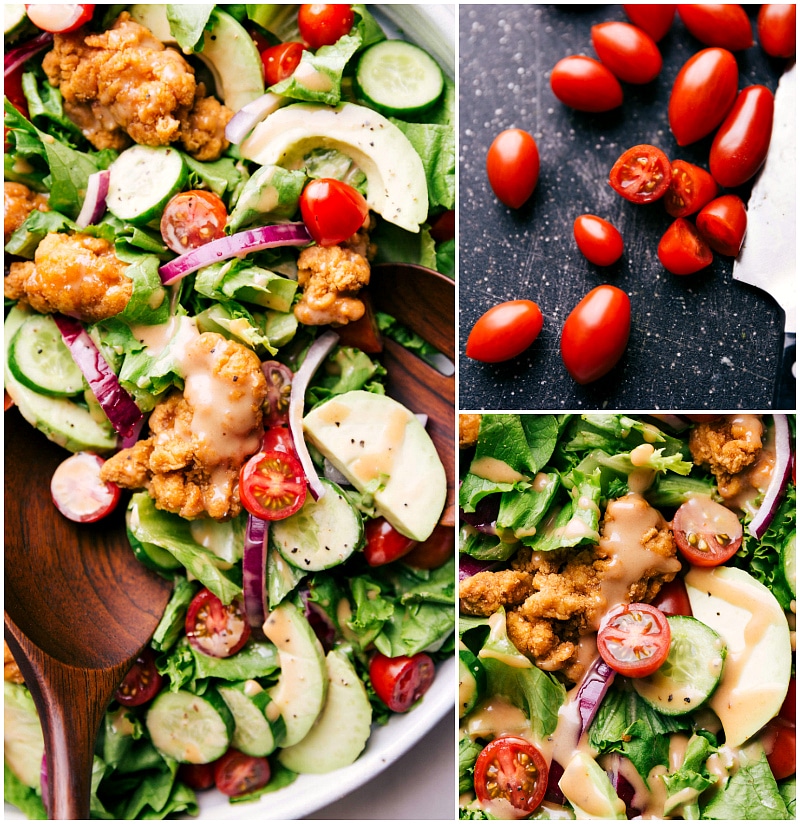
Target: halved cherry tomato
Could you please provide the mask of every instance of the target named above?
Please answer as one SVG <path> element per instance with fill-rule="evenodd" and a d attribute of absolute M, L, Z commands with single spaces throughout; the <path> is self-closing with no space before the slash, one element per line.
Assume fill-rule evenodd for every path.
<path fill-rule="evenodd" d="M 626 349 L 630 332 L 631 310 L 629 297 L 624 291 L 610 284 L 603 284 L 593 289 L 576 305 L 567 318 L 563 326 L 560 343 L 562 360 L 573 379 L 580 384 L 588 384 L 606 375 L 618 362 Z"/>
<path fill-rule="evenodd" d="M 744 203 L 739 196 L 731 194 L 727 194 L 713 200 L 701 209 L 696 218 L 696 227 L 713 251 L 723 255 L 734 257 L 738 255 L 742 245 L 747 225 L 747 215 Z"/>
<path fill-rule="evenodd" d="M 713 253 L 704 239 L 691 222 L 684 218 L 678 218 L 670 226 L 660 240 L 657 253 L 663 267 L 673 274 L 681 276 L 692 274 L 710 265 L 713 260 Z"/>
<path fill-rule="evenodd" d="M 676 8 L 676 4 L 623 4 L 623 8 L 629 20 L 652 37 L 654 41 L 658 42 L 668 33 L 673 23 Z"/>
<path fill-rule="evenodd" d="M 787 58 L 793 56 L 796 50 L 796 4 L 762 4 L 757 19 L 757 30 L 759 43 L 764 51 L 772 57 L 781 58 Z"/>
<path fill-rule="evenodd" d="M 760 737 L 764 747 L 769 765 L 776 780 L 783 780 L 796 773 L 796 727 L 780 718 L 773 718 L 766 726 Z"/>
<path fill-rule="evenodd" d="M 269 783 L 271 772 L 268 760 L 264 757 L 259 757 L 247 755 L 235 749 L 231 748 L 214 763 L 214 779 L 218 790 L 224 795 L 233 797 L 252 792 L 265 786 Z"/>
<path fill-rule="evenodd" d="M 530 742 L 517 736 L 505 735 L 491 741 L 479 754 L 474 768 L 474 787 L 478 801 L 484 805 L 501 800 L 509 803 L 517 817 L 526 817 L 535 811 L 543 801 L 547 789 L 549 768 L 541 752 Z"/>
<path fill-rule="evenodd" d="M 225 228 L 228 218 L 227 210 L 221 198 L 213 192 L 202 190 L 190 190 L 176 195 L 168 202 L 162 214 L 160 226 L 162 237 L 167 246 L 175 253 L 182 254 L 225 236 Z"/>
<path fill-rule="evenodd" d="M 598 651 L 603 659 L 610 667 L 624 676 L 635 677 L 645 677 L 655 672 L 665 661 L 669 652 L 671 633 L 665 614 L 649 604 L 633 603 L 618 605 L 603 618 L 597 636 Z"/>
<path fill-rule="evenodd" d="M 597 216 L 589 214 L 585 214 L 576 218 L 573 225 L 574 236 L 581 253 L 592 263 L 599 266 L 609 266 L 619 260 L 623 253 L 624 245 L 622 237 L 618 230 L 609 222 Z"/>
<path fill-rule="evenodd" d="M 608 68 L 594 59 L 579 54 L 562 58 L 551 71 L 550 82 L 551 88 L 556 98 L 564 104 L 576 110 L 595 113 L 608 111 L 619 107 L 623 101 L 623 92 L 618 80 Z"/>
<path fill-rule="evenodd" d="M 81 523 L 90 523 L 95 522 L 109 515 L 116 507 L 119 502 L 121 494 L 120 489 L 116 484 L 102 481 L 100 473 L 105 461 L 102 457 L 90 452 L 76 452 L 61 463 L 56 469 L 51 480 L 51 496 L 56 507 L 62 515 L 70 520 Z"/>
<path fill-rule="evenodd" d="M 696 497 L 688 500 L 680 506 L 673 517 L 672 526 L 674 536 L 679 552 L 693 565 L 703 567 L 712 567 L 720 565 L 730 559 L 740 548 L 743 535 L 742 526 L 737 517 L 730 509 L 706 497 Z"/>
<path fill-rule="evenodd" d="M 334 44 L 343 36 L 349 33 L 354 23 L 354 14 L 350 5 L 346 4 L 301 4 L 298 14 L 298 25 L 301 35 L 310 48 L 315 50 L 323 46 Z"/>
<path fill-rule="evenodd" d="M 735 102 L 738 88 L 738 66 L 735 58 L 729 50 L 718 48 L 709 48 L 701 51 L 689 58 L 679 71 L 673 85 L 668 106 L 668 116 L 671 129 L 679 146 L 688 145 L 710 134 L 723 120 Z"/>
<path fill-rule="evenodd" d="M 449 525 L 437 524 L 429 538 L 413 547 L 403 558 L 403 562 L 410 566 L 421 569 L 437 569 L 453 557 L 455 549 L 455 528 Z"/>
<path fill-rule="evenodd" d="M 305 49 L 302 43 L 292 41 L 270 46 L 260 53 L 264 68 L 265 80 L 265 85 L 269 87 L 281 82 L 292 75 L 300 62 Z"/>
<path fill-rule="evenodd" d="M 609 183 L 616 192 L 626 199 L 637 204 L 650 203 L 664 196 L 669 187 L 671 179 L 671 164 L 665 153 L 660 149 L 649 144 L 640 144 L 627 149 L 613 165 L 609 177 Z"/>
<path fill-rule="evenodd" d="M 684 581 L 681 577 L 676 577 L 671 581 L 662 585 L 656 597 L 652 602 L 652 605 L 668 616 L 673 615 L 677 615 L 692 616 L 692 609 Z"/>
<path fill-rule="evenodd" d="M 653 38 L 643 30 L 625 22 L 614 21 L 595 25 L 591 29 L 591 39 L 595 50 L 602 63 L 621 81 L 636 84 L 646 84 L 655 79 L 661 71 L 663 60 L 657 45 Z"/>
<path fill-rule="evenodd" d="M 541 311 L 535 302 L 528 300 L 514 300 L 497 304 L 481 316 L 473 327 L 468 337 L 465 350 L 467 357 L 489 363 L 501 362 L 518 356 L 536 340 L 543 326 L 543 319 Z"/>
<path fill-rule="evenodd" d="M 293 439 L 291 432 L 287 426 L 278 425 L 268 427 L 265 431 L 262 443 L 262 450 L 267 451 L 274 450 L 288 452 L 292 454 L 296 454 Z"/>
<path fill-rule="evenodd" d="M 75 30 L 91 20 L 96 4 L 55 4 L 37 3 L 35 4 L 25 4 L 26 13 L 29 19 L 37 28 L 54 33 L 67 33 Z"/>
<path fill-rule="evenodd" d="M 15 405 L 13 400 L 6 390 L 4 390 L 4 411 L 8 411 L 10 409 Z"/>
<path fill-rule="evenodd" d="M 487 172 L 490 184 L 495 194 L 501 202 L 512 208 L 519 208 L 530 198 L 538 182 L 540 163 L 538 148 L 535 139 L 527 132 L 521 129 L 507 129 L 498 134 L 493 141 L 487 154 Z"/>
<path fill-rule="evenodd" d="M 365 540 L 364 555 L 365 559 L 370 566 L 380 566 L 393 561 L 405 555 L 415 546 L 417 542 L 403 535 L 397 530 L 383 517 L 378 517 L 367 521 L 365 525 Z"/>
<path fill-rule="evenodd" d="M 720 185 L 727 188 L 734 188 L 743 184 L 753 177 L 765 161 L 771 138 L 774 112 L 774 96 L 768 88 L 762 85 L 752 85 L 743 89 L 715 135 L 711 148 L 709 162 L 711 173 Z"/>
<path fill-rule="evenodd" d="M 207 790 L 214 786 L 215 782 L 214 777 L 214 763 L 200 764 L 181 763 L 178 768 L 178 780 L 195 790 Z"/>
<path fill-rule="evenodd" d="M 294 376 L 292 370 L 287 366 L 277 361 L 271 360 L 262 363 L 262 367 L 267 383 L 267 397 L 264 403 L 264 422 L 267 427 L 285 424 L 288 420 L 288 414 L 292 383 Z"/>
<path fill-rule="evenodd" d="M 712 175 L 700 167 L 679 159 L 672 162 L 672 174 L 669 188 L 664 197 L 665 210 L 673 217 L 685 217 L 696 212 L 712 200 L 718 194 L 718 187 Z"/>
<path fill-rule="evenodd" d="M 205 588 L 197 593 L 189 604 L 185 620 L 185 632 L 190 644 L 203 654 L 219 658 L 227 658 L 241 650 L 250 637 L 250 626 L 246 619 L 242 605 L 237 599 L 226 605 L 214 594 Z"/>
<path fill-rule="evenodd" d="M 428 690 L 434 679 L 435 671 L 433 660 L 426 653 L 418 653 L 413 656 L 389 657 L 377 652 L 370 661 L 369 668 L 370 681 L 376 694 L 391 711 L 399 713 L 408 711 Z"/>
<path fill-rule="evenodd" d="M 690 33 L 705 46 L 720 47 L 733 51 L 745 50 L 753 45 L 752 29 L 749 18 L 741 5 L 735 4 L 678 4 L 678 15 Z"/>
<path fill-rule="evenodd" d="M 361 228 L 369 212 L 369 207 L 363 196 L 355 189 L 347 184 L 333 178 L 322 178 L 310 182 L 304 189 L 300 199 L 300 207 L 303 220 L 310 234 L 317 244 L 324 246 L 336 245 L 345 241 Z"/>
<path fill-rule="evenodd" d="M 275 450 L 262 450 L 247 461 L 240 471 L 239 491 L 242 504 L 249 513 L 265 520 L 281 520 L 297 512 L 303 505 L 307 492 L 306 479 L 302 466 L 293 453 Z"/>
<path fill-rule="evenodd" d="M 148 702 L 158 693 L 164 681 L 163 677 L 156 668 L 154 651 L 147 646 L 136 659 L 117 690 L 114 697 L 121 704 L 125 706 L 139 706 Z"/>

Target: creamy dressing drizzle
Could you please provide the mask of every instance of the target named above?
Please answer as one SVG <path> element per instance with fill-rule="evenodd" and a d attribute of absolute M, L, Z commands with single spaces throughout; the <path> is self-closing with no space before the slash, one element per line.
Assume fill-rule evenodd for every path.
<path fill-rule="evenodd" d="M 527 480 L 527 477 L 518 472 L 505 462 L 490 456 L 483 456 L 472 461 L 470 468 L 470 473 L 490 481 L 497 483 L 508 483 L 512 484 Z"/>

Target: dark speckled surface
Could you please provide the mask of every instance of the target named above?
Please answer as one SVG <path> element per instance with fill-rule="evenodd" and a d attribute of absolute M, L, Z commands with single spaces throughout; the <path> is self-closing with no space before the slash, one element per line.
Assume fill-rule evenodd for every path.
<path fill-rule="evenodd" d="M 665 65 L 655 82 L 641 87 L 626 85 L 623 107 L 600 116 L 571 111 L 553 97 L 548 74 L 559 58 L 580 52 L 594 57 L 589 30 L 597 22 L 626 19 L 620 5 L 460 5 L 460 205 L 459 209 L 460 405 L 463 410 L 623 408 L 636 409 L 769 409 L 782 339 L 782 313 L 764 293 L 732 281 L 732 259 L 717 256 L 711 268 L 682 279 L 664 270 L 656 255 L 658 241 L 671 222 L 661 203 L 638 207 L 618 197 L 606 182 L 611 165 L 626 148 L 642 142 L 660 146 L 671 158 L 682 158 L 707 168 L 710 138 L 679 149 L 669 129 L 666 109 L 673 80 L 684 62 L 701 47 L 676 18 L 671 32 L 660 43 Z M 591 288 L 607 281 L 627 291 L 632 302 L 632 330 L 628 348 L 619 365 L 606 377 L 588 386 L 578 386 L 565 371 L 559 352 L 560 329 L 570 310 Z M 472 361 L 463 356 L 467 334 L 479 316 L 497 302 L 519 298 L 535 299 L 546 318 L 543 332 L 530 349 L 513 361 L 493 365 Z M 517 212 L 502 206 L 492 193 L 485 172 L 485 155 L 496 133 L 511 126 L 526 129 L 538 140 L 542 166 L 538 188 L 529 202 Z M 618 226 L 627 244 L 622 260 L 609 269 L 593 266 L 578 252 L 571 229 L 575 216 L 587 212 L 600 215 Z M 741 87 L 760 82 L 775 90 L 784 63 L 769 60 L 757 46 L 737 54 Z M 746 200 L 750 187 L 736 191 Z"/>

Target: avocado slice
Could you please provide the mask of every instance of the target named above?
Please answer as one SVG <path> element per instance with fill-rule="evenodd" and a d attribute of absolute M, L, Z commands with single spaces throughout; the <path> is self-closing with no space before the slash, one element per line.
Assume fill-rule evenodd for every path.
<path fill-rule="evenodd" d="M 606 773 L 588 753 L 578 750 L 568 763 L 558 785 L 564 795 L 573 807 L 577 819 L 627 820 L 625 803 L 618 797 Z"/>

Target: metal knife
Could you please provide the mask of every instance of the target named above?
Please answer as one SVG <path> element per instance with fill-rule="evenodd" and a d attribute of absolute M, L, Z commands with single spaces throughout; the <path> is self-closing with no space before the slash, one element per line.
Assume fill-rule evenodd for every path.
<path fill-rule="evenodd" d="M 796 259 L 796 63 L 781 76 L 775 95 L 775 106 L 772 135 L 766 161 L 753 185 L 748 205 L 748 224 L 743 246 L 733 268 L 733 278 L 761 289 L 773 297 L 784 312 L 784 340 L 772 408 L 790 410 L 796 409 L 796 309 L 798 286 Z"/>

